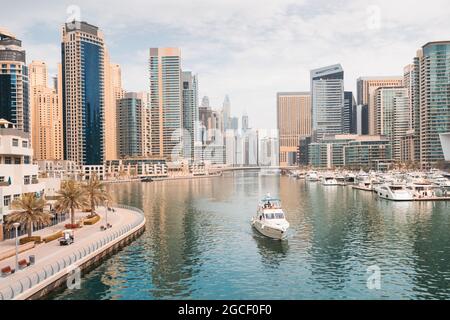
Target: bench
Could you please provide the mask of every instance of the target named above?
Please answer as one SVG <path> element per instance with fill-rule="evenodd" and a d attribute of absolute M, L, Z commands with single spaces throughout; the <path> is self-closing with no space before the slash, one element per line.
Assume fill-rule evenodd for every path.
<path fill-rule="evenodd" d="M 1 269 L 1 273 L 2 277 L 5 277 L 14 273 L 16 271 L 13 269 L 9 266 L 8 266 L 6 267 L 5 267 Z"/>
<path fill-rule="evenodd" d="M 20 270 L 21 270 L 29 266 L 30 264 L 24 259 L 23 259 L 19 261 L 18 264 Z"/>

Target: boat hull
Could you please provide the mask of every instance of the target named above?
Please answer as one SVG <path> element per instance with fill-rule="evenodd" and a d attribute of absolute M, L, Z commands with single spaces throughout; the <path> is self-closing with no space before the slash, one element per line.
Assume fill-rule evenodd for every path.
<path fill-rule="evenodd" d="M 285 231 L 265 225 L 263 225 L 260 221 L 252 219 L 252 224 L 253 228 L 261 234 L 269 238 L 277 240 L 284 240 L 287 236 L 287 230 Z"/>

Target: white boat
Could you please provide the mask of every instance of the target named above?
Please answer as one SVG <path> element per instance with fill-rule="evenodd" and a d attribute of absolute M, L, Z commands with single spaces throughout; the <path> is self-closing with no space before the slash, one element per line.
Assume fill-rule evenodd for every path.
<path fill-rule="evenodd" d="M 324 178 L 323 176 L 321 183 L 325 186 L 336 186 L 339 184 L 333 176 L 325 176 Z"/>
<path fill-rule="evenodd" d="M 282 209 L 280 200 L 275 198 L 270 197 L 268 194 L 259 204 L 257 214 L 252 219 L 251 224 L 258 232 L 267 237 L 278 240 L 282 240 L 286 238 L 289 227 L 289 223 L 286 219 L 284 211 Z"/>
<path fill-rule="evenodd" d="M 439 187 L 428 182 L 424 181 L 420 182 L 418 182 L 409 184 L 408 183 L 407 188 L 414 198 L 419 199 L 435 198 L 436 196 L 436 192 Z"/>
<path fill-rule="evenodd" d="M 353 189 L 361 190 L 365 191 L 369 191 L 372 192 L 373 190 L 373 186 L 371 181 L 369 180 L 364 180 L 366 181 L 361 181 L 357 184 L 352 186 Z"/>
<path fill-rule="evenodd" d="M 311 171 L 307 173 L 306 180 L 312 182 L 316 182 L 320 181 L 320 179 L 318 173 L 315 171 Z"/>
<path fill-rule="evenodd" d="M 405 185 L 399 184 L 383 184 L 381 185 L 376 187 L 375 190 L 378 196 L 381 198 L 393 201 L 412 201 L 415 199 L 414 198 L 411 192 L 407 189 Z"/>

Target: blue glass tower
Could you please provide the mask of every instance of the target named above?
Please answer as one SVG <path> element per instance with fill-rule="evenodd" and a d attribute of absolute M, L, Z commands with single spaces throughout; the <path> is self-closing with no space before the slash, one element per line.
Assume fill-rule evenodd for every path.
<path fill-rule="evenodd" d="M 82 165 L 102 165 L 104 158 L 104 51 L 103 36 L 96 27 L 83 22 L 73 22 L 65 25 L 63 31 L 62 49 L 63 89 L 63 106 L 65 153 L 65 159 L 74 161 Z"/>

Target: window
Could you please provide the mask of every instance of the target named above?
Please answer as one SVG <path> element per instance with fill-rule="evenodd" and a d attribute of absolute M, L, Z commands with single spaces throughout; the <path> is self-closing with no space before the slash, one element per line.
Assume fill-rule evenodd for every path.
<path fill-rule="evenodd" d="M 12 162 L 11 157 L 5 157 L 5 164 L 12 164 Z"/>
<path fill-rule="evenodd" d="M 22 196 L 20 194 L 16 194 L 13 196 L 13 200 L 17 200 Z"/>
<path fill-rule="evenodd" d="M 24 148 L 28 148 L 28 141 L 24 140 L 22 142 L 22 147 Z"/>
<path fill-rule="evenodd" d="M 10 208 L 9 207 L 11 203 L 11 197 L 9 194 L 8 196 L 4 196 L 4 207 Z"/>
<path fill-rule="evenodd" d="M 4 176 L 0 176 L 0 182 L 5 182 L 5 177 Z"/>
<path fill-rule="evenodd" d="M 19 158 L 14 158 L 14 164 L 17 164 L 15 165 L 20 164 L 21 164 L 21 159 Z"/>
<path fill-rule="evenodd" d="M 12 139 L 12 144 L 14 147 L 18 147 L 19 145 L 19 140 L 17 139 Z"/>
<path fill-rule="evenodd" d="M 30 164 L 30 156 L 24 156 L 24 164 Z"/>
<path fill-rule="evenodd" d="M 30 183 L 30 176 L 24 176 L 24 183 L 25 185 L 29 185 Z"/>

